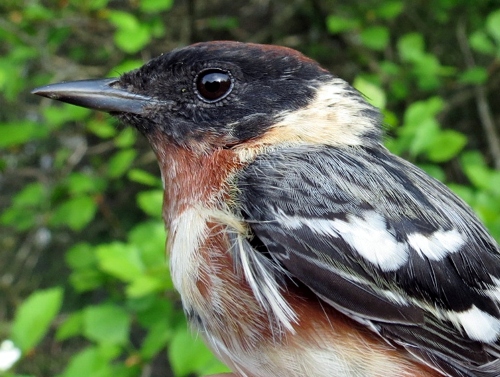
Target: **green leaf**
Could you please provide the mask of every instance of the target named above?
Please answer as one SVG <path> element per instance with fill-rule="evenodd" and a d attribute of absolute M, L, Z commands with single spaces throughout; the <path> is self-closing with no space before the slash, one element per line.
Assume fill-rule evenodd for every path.
<path fill-rule="evenodd" d="M 62 376 L 63 377 L 85 377 L 94 376 L 96 371 L 104 367 L 105 367 L 107 360 L 104 360 L 99 354 L 97 347 L 90 347 L 80 352 L 76 353 L 70 360 Z"/>
<path fill-rule="evenodd" d="M 453 192 L 470 205 L 473 205 L 474 199 L 474 191 L 472 187 L 451 183 L 447 183 L 447 185 Z"/>
<path fill-rule="evenodd" d="M 387 109 L 382 109 L 383 121 L 384 126 L 388 129 L 396 129 L 399 123 L 399 119 L 395 113 Z"/>
<path fill-rule="evenodd" d="M 108 118 L 96 117 L 86 122 L 86 126 L 87 130 L 102 139 L 107 139 L 116 136 L 117 132 L 116 128 Z"/>
<path fill-rule="evenodd" d="M 409 94 L 410 90 L 410 84 L 409 80 L 396 80 L 398 81 L 393 81 L 390 85 L 390 94 L 396 99 L 402 100 L 406 99 Z"/>
<path fill-rule="evenodd" d="M 210 351 L 199 338 L 194 338 L 192 334 L 185 328 L 181 328 L 175 333 L 168 349 L 169 360 L 175 375 L 179 377 L 187 376 L 192 373 L 197 373 L 204 374 L 204 370 L 214 364 L 214 357 Z"/>
<path fill-rule="evenodd" d="M 77 311 L 69 315 L 65 320 L 58 328 L 56 334 L 56 338 L 58 341 L 62 341 L 72 337 L 74 337 L 82 334 L 83 326 L 83 312 Z"/>
<path fill-rule="evenodd" d="M 373 27 L 367 28 L 362 31 L 360 35 L 361 41 L 363 45 L 374 50 L 381 51 L 385 49 L 389 41 L 389 31 L 386 27 L 380 26 L 375 26 Z"/>
<path fill-rule="evenodd" d="M 410 145 L 409 150 L 412 156 L 415 156 L 427 150 L 432 145 L 434 140 L 438 136 L 440 131 L 438 122 L 432 118 L 427 118 L 420 123 L 420 125 L 414 134 Z"/>
<path fill-rule="evenodd" d="M 94 218 L 97 208 L 97 204 L 93 198 L 89 196 L 80 196 L 82 197 L 71 198 L 64 202 L 55 209 L 50 220 L 51 224 L 55 226 L 63 226 L 65 225 L 74 230 L 81 230 Z"/>
<path fill-rule="evenodd" d="M 148 25 L 152 38 L 161 38 L 165 37 L 167 29 L 164 20 L 160 14 L 156 14 L 155 17 L 148 20 Z"/>
<path fill-rule="evenodd" d="M 482 154 L 482 153 L 476 150 L 472 150 L 464 153 L 461 157 L 461 161 L 464 166 L 464 168 L 469 167 L 475 167 L 488 168 L 483 155 Z"/>
<path fill-rule="evenodd" d="M 15 207 L 24 208 L 37 207 L 41 205 L 47 198 L 47 194 L 46 189 L 41 183 L 37 182 L 28 184 L 19 192 L 14 196 L 13 200 L 13 204 Z"/>
<path fill-rule="evenodd" d="M 147 329 L 151 329 L 159 322 L 163 323 L 167 321 L 169 323 L 173 320 L 174 312 L 174 300 L 166 300 L 156 295 L 145 297 L 129 300 L 130 304 L 137 313 L 137 319 L 140 325 Z M 185 321 L 185 317 L 182 316 L 182 321 Z M 180 314 L 177 310 L 175 314 Z"/>
<path fill-rule="evenodd" d="M 328 31 L 332 34 L 335 34 L 347 31 L 351 31 L 358 28 L 360 25 L 360 20 L 354 19 L 333 15 L 328 15 L 326 22 Z"/>
<path fill-rule="evenodd" d="M 485 32 L 481 30 L 479 30 L 471 34 L 469 38 L 469 42 L 472 48 L 478 52 L 488 55 L 492 55 L 495 54 L 496 48 L 493 43 Z"/>
<path fill-rule="evenodd" d="M 79 270 L 91 268 L 96 266 L 97 259 L 95 255 L 93 246 L 88 243 L 77 243 L 67 251 L 65 255 L 65 260 L 67 265 L 74 270 Z"/>
<path fill-rule="evenodd" d="M 54 12 L 49 8 L 37 3 L 28 3 L 23 10 L 23 14 L 26 19 L 30 21 L 38 21 L 51 20 L 55 18 Z"/>
<path fill-rule="evenodd" d="M 114 140 L 115 145 L 120 148 L 125 148 L 132 147 L 135 142 L 136 138 L 136 134 L 135 130 L 131 127 L 130 127 L 123 129 L 120 133 Z"/>
<path fill-rule="evenodd" d="M 444 182 L 446 178 L 446 175 L 444 171 L 440 166 L 432 164 L 419 164 L 418 166 L 428 174 L 434 178 L 438 179 L 439 181 Z"/>
<path fill-rule="evenodd" d="M 10 226 L 20 231 L 25 231 L 32 227 L 36 224 L 37 220 L 32 211 L 27 211 L 25 208 L 11 207 L 4 210 L 0 215 L 0 220 L 1 224 Z"/>
<path fill-rule="evenodd" d="M 167 343 L 172 337 L 172 330 L 170 324 L 166 321 L 159 321 L 154 324 L 149 330 L 142 344 L 140 352 L 142 357 L 147 360 L 151 359 L 153 357 L 162 349 L 166 347 Z"/>
<path fill-rule="evenodd" d="M 424 53 L 425 45 L 422 34 L 416 33 L 411 33 L 401 36 L 397 43 L 397 47 L 401 60 L 408 62 L 414 62 L 420 60 Z"/>
<path fill-rule="evenodd" d="M 491 171 L 490 177 L 489 182 L 490 180 L 490 189 L 492 193 L 497 193 L 495 194 L 500 195 L 500 171 L 498 170 L 493 170 L 495 171 Z"/>
<path fill-rule="evenodd" d="M 128 234 L 128 239 L 130 243 L 137 247 L 140 251 L 141 260 L 148 267 L 153 267 L 165 265 L 165 245 L 166 235 L 164 226 L 162 221 L 146 221 L 148 222 L 143 222 L 134 227 Z"/>
<path fill-rule="evenodd" d="M 7 48 L 4 48 L 0 57 L 0 92 L 3 98 L 7 100 L 2 109 L 2 115 L 8 115 L 2 117 L 2 121 L 13 117 L 9 116 L 15 112 L 15 109 L 22 110 L 22 107 L 18 107 L 21 98 L 20 93 L 26 90 L 27 81 L 19 78 L 33 77 L 33 75 L 28 74 L 26 70 L 28 66 L 38 59 L 41 51 L 35 45 L 29 46 L 25 43 L 20 42 L 18 33 L 7 32 L 8 26 L 0 28 L 0 39 Z M 16 11 L 10 14 L 24 14 L 24 9 L 22 12 Z M 16 103 L 15 107 L 6 106 L 8 103 Z M 11 22 L 18 27 L 13 19 L 10 19 L 6 22 Z M 13 44 L 9 46 L 8 39 L 11 39 Z M 7 14 L 3 7 L 2 14 Z M 18 38 L 10 35 L 15 34 Z"/>
<path fill-rule="evenodd" d="M 173 0 L 142 0 L 140 3 L 140 7 L 141 11 L 148 13 L 152 13 L 164 11 L 168 10 L 172 7 L 173 3 Z"/>
<path fill-rule="evenodd" d="M 130 180 L 139 183 L 146 185 L 152 186 L 161 187 L 161 179 L 156 176 L 149 173 L 143 170 L 139 169 L 132 169 L 128 172 L 127 176 Z"/>
<path fill-rule="evenodd" d="M 466 144 L 467 140 L 466 136 L 456 131 L 452 130 L 445 130 L 441 132 L 437 137 L 433 139 L 433 143 L 428 147 L 427 154 L 430 160 L 436 162 L 444 162 L 449 160 L 457 155 L 463 148 Z"/>
<path fill-rule="evenodd" d="M 154 190 L 150 191 L 145 191 L 138 193 L 137 198 L 137 202 L 139 207 L 146 213 L 151 216 L 161 217 L 162 208 L 163 202 L 163 190 Z"/>
<path fill-rule="evenodd" d="M 104 275 L 94 267 L 78 270 L 72 272 L 69 279 L 72 286 L 77 292 L 84 292 L 96 289 L 103 286 L 104 282 Z"/>
<path fill-rule="evenodd" d="M 130 315 L 123 309 L 121 307 L 109 304 L 104 304 L 97 306 L 91 306 L 84 309 L 83 316 L 83 334 L 89 339 L 100 343 L 120 345 L 125 345 L 128 341 L 131 319 Z"/>
<path fill-rule="evenodd" d="M 52 130 L 59 128 L 63 125 L 71 121 L 81 121 L 85 119 L 91 112 L 89 109 L 68 104 L 56 105 L 50 106 L 43 108 L 43 113 L 45 120 L 45 124 Z"/>
<path fill-rule="evenodd" d="M 47 137 L 49 133 L 49 129 L 42 125 L 29 121 L 17 121 L 19 122 L 6 123 L 0 124 L 0 147 L 10 147 L 19 145 L 33 140 Z"/>
<path fill-rule="evenodd" d="M 117 46 L 118 47 L 125 52 L 131 54 L 138 52 L 150 42 L 151 36 L 150 32 L 146 25 L 140 25 L 137 29 L 133 30 L 119 30 L 114 34 L 114 40 Z"/>
<path fill-rule="evenodd" d="M 477 66 L 479 67 L 474 67 L 467 70 L 460 75 L 458 81 L 463 84 L 477 84 L 475 85 L 487 83 L 486 82 L 488 78 L 488 72 L 486 68 Z"/>
<path fill-rule="evenodd" d="M 474 209 L 480 216 L 482 220 L 488 223 L 492 223 L 498 221 L 498 215 L 500 212 L 500 201 L 497 197 L 493 196 L 489 192 L 485 191 L 479 191 L 476 195 L 476 199 Z"/>
<path fill-rule="evenodd" d="M 494 38 L 497 43 L 500 44 L 500 9 L 497 10 L 492 12 L 487 16 L 485 26 L 486 24 L 486 29 L 490 35 Z"/>
<path fill-rule="evenodd" d="M 51 323 L 61 308 L 63 297 L 63 292 L 62 288 L 56 287 L 44 290 L 39 290 L 30 295 L 19 307 L 16 312 L 11 332 L 12 339 L 17 346 L 25 353 L 32 349 L 37 345 L 47 332 Z"/>
<path fill-rule="evenodd" d="M 385 61 L 380 62 L 380 67 L 385 74 L 389 76 L 395 76 L 399 75 L 402 70 L 400 66 L 395 63 L 390 61 L 384 60 Z"/>
<path fill-rule="evenodd" d="M 353 86 L 363 94 L 372 105 L 381 109 L 385 108 L 386 104 L 386 96 L 384 91 L 380 87 L 365 79 L 361 76 L 357 76 L 354 81 Z"/>
<path fill-rule="evenodd" d="M 390 20 L 395 18 L 403 11 L 404 7 L 404 2 L 402 1 L 383 1 L 378 7 L 376 10 L 376 14 L 380 17 L 387 20 Z"/>
<path fill-rule="evenodd" d="M 417 78 L 417 82 L 419 86 L 422 90 L 433 90 L 439 87 L 440 83 L 440 79 L 439 77 L 442 71 L 442 67 L 438 59 L 435 55 L 423 53 L 414 63 L 414 67 L 412 73 Z"/>
<path fill-rule="evenodd" d="M 148 295 L 152 293 L 164 291 L 164 285 L 162 279 L 154 276 L 145 275 L 141 275 L 132 281 L 126 288 L 126 293 L 128 297 L 132 297 L 134 298 Z"/>
<path fill-rule="evenodd" d="M 120 11 L 109 12 L 109 21 L 118 28 L 114 35 L 115 44 L 123 51 L 129 53 L 136 53 L 149 43 L 151 36 L 149 29 L 146 24 L 141 24 L 137 18 L 133 14 Z"/>
<path fill-rule="evenodd" d="M 116 242 L 108 244 L 102 244 L 96 247 L 96 254 L 99 266 L 101 270 L 124 281 L 132 281 L 140 275 L 142 275 L 144 268 L 138 249 L 132 245 Z"/>
<path fill-rule="evenodd" d="M 433 97 L 423 101 L 418 101 L 410 105 L 405 112 L 403 125 L 397 130 L 400 137 L 398 138 L 397 143 L 394 142 L 390 145 L 393 151 L 401 153 L 409 150 L 413 157 L 423 152 L 432 144 L 433 139 L 440 131 L 440 126 L 436 119 L 436 114 L 443 108 L 444 104 L 443 100 L 439 97 Z"/>
<path fill-rule="evenodd" d="M 106 181 L 102 178 L 78 172 L 74 172 L 69 174 L 67 178 L 67 184 L 69 192 L 73 196 L 78 196 L 82 194 L 92 193 L 97 193 L 103 191 L 106 185 Z"/>
<path fill-rule="evenodd" d="M 199 371 L 200 375 L 207 376 L 223 374 L 230 373 L 231 369 L 229 368 L 219 360 L 214 357 L 211 362 L 208 363 L 202 367 Z"/>
<path fill-rule="evenodd" d="M 94 10 L 98 10 L 102 9 L 106 7 L 109 1 L 110 0 L 90 0 L 86 2 L 88 9 Z"/>
<path fill-rule="evenodd" d="M 404 124 L 409 125 L 413 128 L 418 128 L 420 123 L 424 119 L 429 118 L 433 118 L 443 109 L 444 105 L 444 101 L 439 97 L 432 97 L 427 100 L 414 102 L 410 105 L 405 112 L 404 117 Z"/>
<path fill-rule="evenodd" d="M 108 13 L 109 20 L 111 24 L 112 24 L 117 28 L 121 30 L 136 30 L 139 26 L 139 22 L 136 17 L 132 14 L 127 12 L 114 10 Z"/>
<path fill-rule="evenodd" d="M 215 17 L 210 17 L 208 20 L 208 24 L 211 30 L 230 30 L 235 29 L 239 27 L 239 21 L 237 17 L 219 16 Z"/>
<path fill-rule="evenodd" d="M 108 74 L 108 76 L 115 77 L 138 68 L 142 66 L 144 63 L 142 60 L 134 59 L 130 60 L 126 60 L 122 62 L 118 65 L 113 68 Z"/>
<path fill-rule="evenodd" d="M 123 175 L 130 167 L 134 161 L 137 155 L 137 151 L 133 149 L 126 149 L 119 151 L 112 156 L 108 164 L 108 173 L 109 177 L 113 178 L 117 178 Z"/>
<path fill-rule="evenodd" d="M 111 363 L 110 363 L 112 359 L 118 356 L 119 350 L 116 346 L 109 346 L 89 347 L 78 353 L 73 356 L 63 374 L 62 377 L 117 377 L 111 372 L 113 371 Z"/>
<path fill-rule="evenodd" d="M 478 189 L 488 190 L 490 185 L 490 178 L 491 174 L 490 170 L 485 163 L 483 157 L 480 152 L 476 151 L 468 151 L 461 156 L 460 160 L 462 164 L 463 170 L 467 177 L 475 187 L 480 188 Z"/>

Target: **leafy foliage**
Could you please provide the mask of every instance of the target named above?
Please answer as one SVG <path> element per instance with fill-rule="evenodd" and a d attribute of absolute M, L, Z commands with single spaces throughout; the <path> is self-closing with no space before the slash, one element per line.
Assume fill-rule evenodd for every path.
<path fill-rule="evenodd" d="M 59 288 L 52 288 L 47 290 L 39 290 L 28 297 L 19 307 L 16 314 L 15 319 L 12 325 L 11 334 L 14 342 L 23 352 L 27 352 L 35 346 L 47 332 L 50 324 L 53 320 L 60 309 L 62 302 L 63 291 Z"/>
<path fill-rule="evenodd" d="M 387 132 L 386 147 L 423 167 L 428 173 L 444 181 L 473 207 L 499 241 L 500 235 L 500 146 L 497 137 L 500 113 L 497 105 L 500 82 L 500 9 L 495 1 L 438 0 L 430 3 L 392 0 L 346 4 L 324 0 L 260 2 L 206 1 L 151 0 L 123 2 L 108 0 L 72 0 L 53 2 L 38 0 L 7 0 L 0 4 L 0 91 L 0 207 L 0 244 L 4 263 L 0 267 L 0 340 L 11 339 L 22 352 L 22 359 L 8 371 L 3 372 L 5 376 L 115 377 L 204 375 L 226 370 L 187 328 L 164 255 L 165 233 L 161 219 L 162 186 L 154 156 L 145 142 L 134 130 L 120 127 L 108 115 L 36 98 L 28 93 L 33 87 L 51 82 L 83 78 L 115 76 L 141 65 L 145 60 L 176 47 L 201 40 L 228 39 L 289 45 L 320 61 L 328 69 L 352 82 L 372 103 L 382 109 Z"/>

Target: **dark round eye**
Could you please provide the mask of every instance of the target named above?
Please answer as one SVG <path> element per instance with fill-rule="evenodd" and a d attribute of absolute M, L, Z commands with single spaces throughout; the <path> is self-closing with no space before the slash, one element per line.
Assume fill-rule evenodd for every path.
<path fill-rule="evenodd" d="M 218 69 L 203 70 L 197 77 L 196 82 L 196 88 L 201 99 L 210 102 L 215 102 L 224 98 L 231 92 L 233 84 L 232 82 L 232 78 L 228 72 Z"/>

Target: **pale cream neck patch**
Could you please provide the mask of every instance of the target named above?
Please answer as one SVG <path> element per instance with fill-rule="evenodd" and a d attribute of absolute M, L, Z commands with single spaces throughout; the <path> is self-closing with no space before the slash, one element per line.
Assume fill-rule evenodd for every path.
<path fill-rule="evenodd" d="M 360 146 L 366 144 L 366 135 L 379 133 L 380 125 L 378 119 L 369 116 L 369 114 L 376 114 L 376 110 L 358 93 L 345 81 L 339 78 L 333 78 L 332 80 L 320 86 L 317 90 L 314 100 L 308 105 L 298 110 L 284 112 L 277 116 L 278 122 L 271 127 L 264 135 L 250 142 L 239 145 L 235 149 L 243 161 L 250 161 L 263 150 L 281 145 L 319 144 L 339 147 L 346 146 Z"/>

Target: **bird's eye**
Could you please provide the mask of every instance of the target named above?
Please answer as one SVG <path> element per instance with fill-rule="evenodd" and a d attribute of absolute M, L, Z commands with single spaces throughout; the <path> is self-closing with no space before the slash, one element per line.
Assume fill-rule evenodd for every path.
<path fill-rule="evenodd" d="M 200 72 L 196 79 L 196 89 L 201 99 L 207 102 L 215 102 L 224 98 L 231 92 L 233 85 L 231 75 L 226 71 L 218 69 L 211 69 Z"/>

